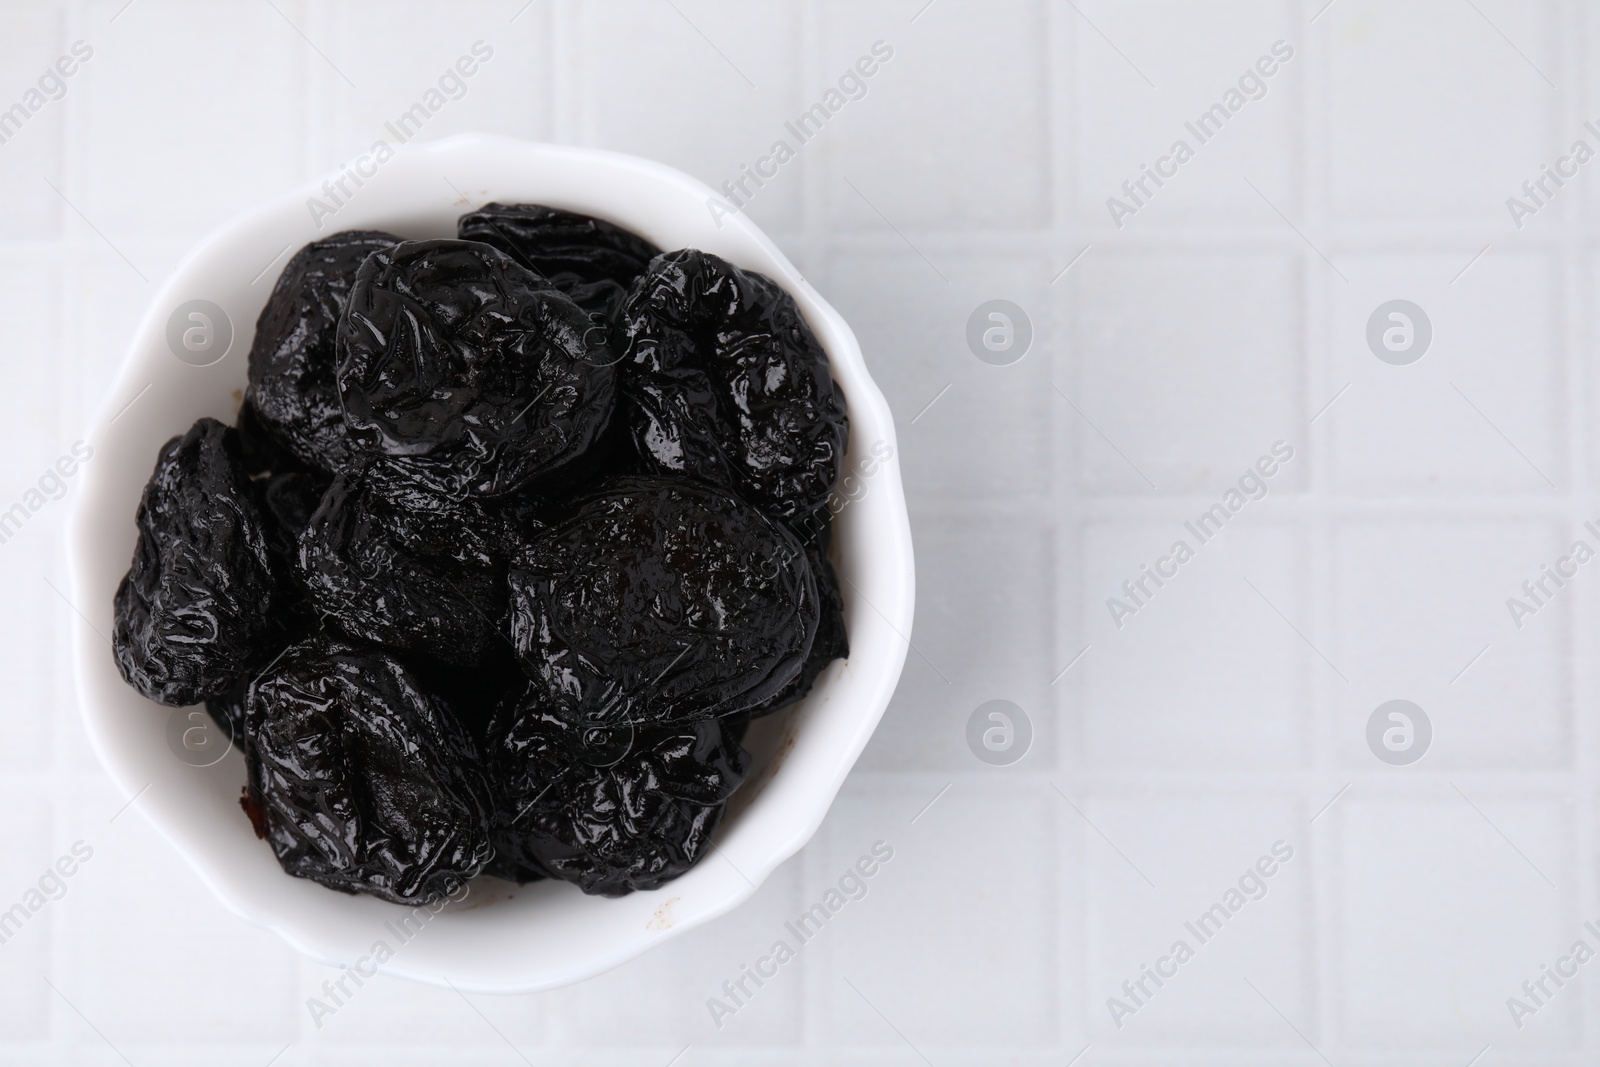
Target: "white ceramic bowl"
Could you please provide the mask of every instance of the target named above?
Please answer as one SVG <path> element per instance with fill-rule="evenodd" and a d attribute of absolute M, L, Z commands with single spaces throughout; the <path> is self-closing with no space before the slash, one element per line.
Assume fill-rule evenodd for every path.
<path fill-rule="evenodd" d="M 147 311 L 89 439 L 96 453 L 83 470 L 69 533 L 73 601 L 82 614 L 73 635 L 76 679 L 89 736 L 101 761 L 125 794 L 231 909 L 325 962 L 371 965 L 377 943 L 387 946 L 386 973 L 483 992 L 534 992 L 596 975 L 736 906 L 813 835 L 892 696 L 908 647 L 914 592 L 912 551 L 890 410 L 869 376 L 853 332 L 769 240 L 744 215 L 713 216 L 708 187 L 661 164 L 613 153 L 471 135 L 403 146 L 390 161 L 366 164 L 334 202 L 319 181 L 248 213 L 215 232 L 180 264 Z M 546 881 L 523 887 L 480 877 L 464 900 L 443 910 L 407 940 L 396 934 L 406 909 L 371 898 L 348 896 L 283 874 L 267 845 L 256 838 L 238 803 L 246 769 L 237 751 L 206 768 L 176 757 L 167 739 L 172 710 L 147 701 L 122 682 L 111 656 L 112 599 L 135 545 L 135 509 L 160 445 L 203 415 L 233 422 L 240 404 L 254 323 L 287 256 L 308 241 L 343 229 L 376 228 L 413 238 L 454 237 L 457 216 L 490 200 L 541 203 L 602 217 L 643 235 L 664 249 L 697 247 L 773 277 L 793 295 L 827 351 L 850 410 L 849 502 L 835 520 L 835 553 L 845 601 L 852 655 L 824 672 L 807 701 L 751 730 L 756 769 L 732 802 L 711 854 L 691 872 L 658 890 L 612 899 L 583 896 L 574 886 Z M 169 318 L 189 300 L 212 301 L 231 319 L 234 339 L 222 359 L 204 367 L 178 358 L 168 343 Z M 311 197 L 338 211 L 314 221 Z"/>

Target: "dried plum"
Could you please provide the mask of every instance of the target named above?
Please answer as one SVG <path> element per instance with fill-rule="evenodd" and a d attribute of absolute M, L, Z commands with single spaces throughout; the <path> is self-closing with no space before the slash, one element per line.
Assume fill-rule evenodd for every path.
<path fill-rule="evenodd" d="M 707 850 L 728 797 L 738 788 L 749 768 L 749 755 L 737 744 L 737 729 L 714 720 L 655 731 L 640 730 L 628 749 L 601 767 L 572 756 L 582 745 L 578 729 L 543 708 L 537 697 L 508 705 L 491 726 L 487 762 L 495 803 L 490 832 L 496 854 L 488 872 L 525 882 L 547 874 L 575 883 L 586 893 L 613 896 L 655 888 L 689 870 Z"/>
<path fill-rule="evenodd" d="M 680 479 L 630 477 L 610 480 L 534 541 L 510 572 L 511 604 L 509 630 L 520 660 L 552 714 L 583 727 L 664 726 L 736 712 L 764 703 L 785 687 L 801 669 L 816 631 L 819 608 L 817 586 L 803 548 L 783 525 L 717 487 Z"/>
<path fill-rule="evenodd" d="M 387 654 L 318 637 L 295 646 L 251 685 L 247 701 L 252 799 L 264 809 L 268 839 L 285 872 L 344 891 L 366 893 L 399 903 L 421 903 L 438 899 L 478 873 L 491 856 L 488 834 L 489 795 L 477 746 L 408 668 Z"/>
<path fill-rule="evenodd" d="M 495 645 L 506 641 L 497 630 L 506 604 L 503 571 L 495 566 L 472 566 L 448 557 L 418 554 L 405 548 L 381 502 L 365 490 L 361 474 L 342 474 L 334 479 L 299 542 L 299 570 L 316 610 L 328 624 L 348 636 L 406 652 L 426 654 L 457 665 L 476 665 Z"/>
<path fill-rule="evenodd" d="M 807 544 L 806 553 L 815 577 L 820 604 L 819 620 L 811 647 L 801 670 L 784 689 L 759 706 L 742 714 L 739 718 L 752 719 L 766 715 L 793 704 L 808 695 L 821 672 L 833 661 L 849 657 L 849 643 L 843 611 L 843 601 L 836 573 L 823 548 L 817 544 Z"/>
<path fill-rule="evenodd" d="M 403 243 L 371 255 L 358 272 L 338 334 L 339 390 L 352 440 L 363 453 L 412 471 L 456 494 L 502 495 L 554 476 L 576 460 L 606 431 L 615 401 L 615 369 L 603 333 L 571 299 L 497 249 L 478 242 L 440 240 Z"/>
<path fill-rule="evenodd" d="M 118 667 L 126 681 L 146 697 L 166 705 L 186 706 L 224 695 L 237 679 L 278 650 L 271 644 L 277 595 L 266 533 L 251 485 L 241 463 L 234 430 L 205 417 L 163 447 L 136 514 L 139 535 L 132 564 L 115 594 L 113 646 Z"/>
<path fill-rule="evenodd" d="M 801 517 L 824 505 L 839 475 L 849 436 L 844 401 L 831 377 L 828 358 L 791 297 L 769 277 L 740 269 L 709 253 L 685 250 L 659 255 L 636 282 L 621 312 L 622 386 L 635 445 L 650 469 L 663 473 L 680 473 L 731 489 L 783 519 Z"/>
<path fill-rule="evenodd" d="M 627 289 L 661 250 L 641 237 L 602 220 L 541 205 L 490 203 L 458 220 L 458 237 L 492 245 L 553 284 L 589 313 L 607 322 L 626 296 Z"/>
<path fill-rule="evenodd" d="M 399 236 L 375 231 L 346 231 L 306 245 L 286 264 L 258 320 L 249 359 L 248 408 L 301 461 L 333 473 L 350 465 L 352 456 L 336 383 L 336 333 L 358 268 L 371 253 L 400 242 Z"/>

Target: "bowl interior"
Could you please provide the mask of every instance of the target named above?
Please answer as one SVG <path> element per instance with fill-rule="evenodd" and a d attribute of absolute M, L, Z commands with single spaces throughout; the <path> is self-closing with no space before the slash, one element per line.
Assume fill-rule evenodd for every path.
<path fill-rule="evenodd" d="M 535 991 L 594 975 L 738 904 L 812 835 L 888 702 L 907 652 L 913 593 L 911 548 L 891 417 L 848 327 L 747 218 L 711 210 L 711 190 L 669 167 L 617 154 L 471 135 L 404 147 L 384 163 L 371 160 L 256 209 L 213 234 L 178 267 L 147 311 L 102 413 L 89 433 L 95 457 L 85 466 L 68 536 L 75 618 L 75 674 L 91 742 L 122 789 L 229 907 L 324 961 L 351 963 L 377 954 L 386 973 L 486 992 Z M 828 352 L 848 405 L 851 433 L 833 545 L 844 597 L 852 655 L 828 668 L 804 703 L 759 723 L 748 742 L 758 766 L 731 804 L 711 856 L 663 889 L 612 900 L 585 896 L 569 885 L 545 882 L 522 887 L 486 877 L 474 880 L 466 897 L 434 914 L 334 892 L 283 874 L 267 846 L 256 838 L 237 804 L 246 774 L 237 751 L 204 768 L 177 759 L 165 738 L 175 711 L 145 700 L 122 682 L 111 657 L 112 597 L 133 553 L 135 508 L 160 445 L 203 415 L 233 422 L 242 398 L 254 322 L 288 256 L 308 241 L 344 229 L 381 228 L 408 238 L 453 237 L 457 216 L 490 201 L 543 203 L 609 219 L 668 249 L 698 247 L 775 278 L 794 296 Z M 233 337 L 222 358 L 203 367 L 178 358 L 168 343 L 169 322 L 181 304 L 208 300 L 224 311 Z"/>

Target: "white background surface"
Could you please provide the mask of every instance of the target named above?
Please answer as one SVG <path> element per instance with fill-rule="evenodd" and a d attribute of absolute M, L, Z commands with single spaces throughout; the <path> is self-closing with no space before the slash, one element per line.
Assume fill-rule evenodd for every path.
<path fill-rule="evenodd" d="M 1592 56 L 1600 25 L 1590 5 L 1492 0 L 1176 3 L 1023 0 L 793 3 L 615 2 L 294 3 L 115 0 L 0 7 L 0 109 L 79 38 L 95 56 L 0 152 L 0 343 L 7 393 L 0 495 L 8 507 L 80 436 L 155 285 L 194 241 L 241 208 L 357 156 L 479 38 L 495 56 L 426 126 L 425 137 L 474 129 L 639 152 L 718 184 L 758 157 L 879 38 L 895 56 L 752 202 L 749 210 L 853 325 L 897 417 L 918 552 L 918 627 L 898 697 L 819 836 L 742 910 L 600 979 L 539 997 L 471 998 L 379 978 L 319 1028 L 305 1005 L 329 973 L 222 910 L 103 778 L 82 736 L 67 673 L 60 501 L 45 505 L 0 551 L 0 909 L 79 838 L 95 856 L 0 954 L 0 1062 L 105 1064 L 567 1064 L 1068 1064 L 1584 1064 L 1600 1053 L 1595 982 L 1578 979 L 1517 1028 L 1505 1004 L 1600 919 L 1593 853 L 1598 738 L 1588 719 L 1600 562 L 1589 565 L 1519 630 L 1505 602 L 1599 517 L 1592 317 L 1600 162 L 1585 168 L 1519 230 L 1505 203 L 1600 118 Z M 715 1028 L 705 1003 L 880 838 L 896 857 L 745 1009 Z M 1296 456 L 1147 606 L 1117 629 L 1104 603 L 1280 439 Z M 1295 57 L 1120 230 L 1104 204 L 1279 39 Z M 1295 857 L 1120 1030 L 1105 1001 L 1159 955 L 1279 839 Z M 1036 726 L 1032 751 L 1010 768 L 981 765 L 963 739 L 969 713 L 991 698 L 1015 701 Z M 990 367 L 967 350 L 964 324 L 978 303 L 999 296 L 1026 308 L 1036 339 L 1020 363 Z M 1394 297 L 1416 301 L 1433 321 L 1433 347 L 1410 367 L 1380 363 L 1364 341 L 1372 309 Z M 1391 768 L 1366 748 L 1367 716 L 1394 697 L 1423 706 L 1435 737 L 1420 763 Z"/>

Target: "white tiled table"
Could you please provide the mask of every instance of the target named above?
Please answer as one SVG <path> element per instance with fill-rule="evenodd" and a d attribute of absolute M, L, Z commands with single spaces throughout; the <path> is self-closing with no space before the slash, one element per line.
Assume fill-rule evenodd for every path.
<path fill-rule="evenodd" d="M 1600 919 L 1594 860 L 1597 738 L 1589 718 L 1600 563 L 1589 565 L 1519 630 L 1505 603 L 1598 517 L 1594 357 L 1600 162 L 1589 164 L 1518 230 L 1505 203 L 1600 117 L 1596 9 L 1577 0 L 1217 0 L 969 0 L 400 2 L 22 0 L 0 7 L 0 110 L 80 38 L 94 55 L 0 152 L 0 346 L 8 397 L 0 510 L 78 440 L 155 285 L 193 242 L 240 209 L 360 154 L 477 39 L 494 57 L 425 127 L 426 138 L 475 129 L 640 152 L 719 185 L 758 157 L 878 39 L 895 55 L 748 208 L 854 326 L 898 420 L 921 578 L 914 644 L 896 700 L 818 838 L 737 913 L 595 981 L 537 997 L 471 998 L 380 978 L 319 1029 L 305 1004 L 330 973 L 226 913 L 105 779 L 85 745 L 67 669 L 60 529 L 68 504 L 51 500 L 0 548 L 0 909 L 79 838 L 95 851 L 65 892 L 0 949 L 0 1063 L 277 1064 L 853 1064 L 1576 1065 L 1596 1062 L 1597 991 L 1585 972 L 1516 1028 L 1505 1003 Z M 879 839 L 896 857 L 750 1004 L 716 1028 L 705 1003 Z M 1295 458 L 1120 629 L 1104 606 L 1280 439 Z M 1294 57 L 1119 230 L 1105 204 L 1281 39 Z M 1364 340 L 1372 309 L 1396 297 L 1421 304 L 1435 329 L 1431 351 L 1411 367 L 1380 363 Z M 986 767 L 966 747 L 967 716 L 992 698 L 1025 708 L 1036 737 L 1021 763 Z M 1020 363 L 991 367 L 967 350 L 967 316 L 992 297 L 1022 305 L 1036 334 Z M 1435 736 L 1421 763 L 1392 768 L 1367 750 L 1367 716 L 1394 697 L 1425 708 Z M 1280 839 L 1294 856 L 1204 945 L 1186 929 Z M 1195 954 L 1118 1029 L 1106 1002 L 1182 937 Z"/>

